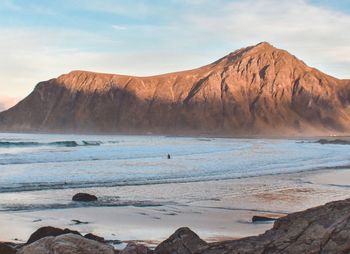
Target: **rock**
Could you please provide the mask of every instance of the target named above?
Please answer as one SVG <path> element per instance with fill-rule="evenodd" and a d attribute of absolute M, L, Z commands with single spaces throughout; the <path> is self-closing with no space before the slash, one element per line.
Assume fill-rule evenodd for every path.
<path fill-rule="evenodd" d="M 269 222 L 274 221 L 277 219 L 275 218 L 264 216 L 253 216 L 252 219 L 253 224 L 255 222 Z"/>
<path fill-rule="evenodd" d="M 325 144 L 333 144 L 346 145 L 350 145 L 350 140 L 334 139 L 336 140 L 321 139 L 317 141 L 316 142 L 316 143 Z"/>
<path fill-rule="evenodd" d="M 256 45 L 240 49 L 229 54 L 212 63 L 196 69 L 148 77 L 141 77 L 80 71 L 74 71 L 38 84 L 30 95 L 13 107 L 0 113 L 0 131 L 60 132 L 139 133 L 146 133 L 195 135 L 205 133 L 209 135 L 291 135 L 308 134 L 313 136 L 322 134 L 350 132 L 350 80 L 341 80 L 327 75 L 316 69 L 309 67 L 305 63 L 286 51 L 274 47 L 268 43 L 264 42 Z"/>
<path fill-rule="evenodd" d="M 9 245 L 10 244 L 0 242 L 0 254 L 16 254 L 17 250 L 16 252 L 16 249 Z"/>
<path fill-rule="evenodd" d="M 74 225 L 87 224 L 89 224 L 89 222 L 82 221 L 74 219 L 70 221 L 74 222 Z"/>
<path fill-rule="evenodd" d="M 62 229 L 49 226 L 45 227 L 42 227 L 40 228 L 31 235 L 27 242 L 27 244 L 33 243 L 34 242 L 42 238 L 49 236 L 57 236 L 71 233 L 72 234 L 80 235 L 81 234 L 77 231 L 72 230 L 68 229 Z"/>
<path fill-rule="evenodd" d="M 123 241 L 115 239 L 113 240 L 105 240 L 105 243 L 112 245 L 119 245 L 123 243 Z"/>
<path fill-rule="evenodd" d="M 192 254 L 198 252 L 207 247 L 207 243 L 199 238 L 200 237 L 188 228 L 184 227 L 185 228 L 180 228 L 172 235 L 169 238 L 158 245 L 155 250 L 155 254 Z"/>
<path fill-rule="evenodd" d="M 89 234 L 84 235 L 84 239 L 85 238 L 97 241 L 102 243 L 106 243 L 105 239 L 102 237 L 95 235 L 91 233 L 87 233 Z"/>
<path fill-rule="evenodd" d="M 350 253 L 350 199 L 346 200 L 333 202 L 317 207 L 300 212 L 291 214 L 276 220 L 272 229 L 267 231 L 263 234 L 258 236 L 243 238 L 239 240 L 208 244 L 208 248 L 199 252 L 203 254 L 236 254 L 240 253 L 251 254 L 259 254 L 266 253 L 273 254 L 316 253 L 325 253 L 329 254 L 344 253 Z"/>
<path fill-rule="evenodd" d="M 46 237 L 39 240 L 35 242 L 25 246 L 20 249 L 17 254 L 115 254 L 113 247 L 96 241 L 87 239 L 79 235 L 73 234 L 67 234 L 54 237 Z"/>
<path fill-rule="evenodd" d="M 141 244 L 132 243 L 128 243 L 128 244 L 125 249 L 120 252 L 120 254 L 151 254 L 154 252 L 145 246 Z"/>
<path fill-rule="evenodd" d="M 99 199 L 94 195 L 86 193 L 78 193 L 76 194 L 72 197 L 73 202 L 74 201 L 87 202 L 97 201 Z"/>

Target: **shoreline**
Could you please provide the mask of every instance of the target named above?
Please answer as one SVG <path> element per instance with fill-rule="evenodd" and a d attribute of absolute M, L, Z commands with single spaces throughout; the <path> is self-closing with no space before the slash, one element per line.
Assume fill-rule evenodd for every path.
<path fill-rule="evenodd" d="M 159 132 L 160 133 L 144 132 L 122 132 L 124 131 L 116 132 L 97 132 L 67 131 L 69 132 L 63 131 L 62 132 L 56 131 L 12 131 L 0 130 L 0 134 L 23 134 L 46 135 L 61 135 L 90 136 L 130 136 L 153 137 L 167 137 L 190 138 L 198 138 L 233 139 L 267 139 L 276 140 L 274 139 L 298 140 L 302 139 L 307 140 L 325 138 L 329 139 L 344 138 L 350 139 L 350 133 L 339 132 L 339 133 L 334 132 L 330 133 L 322 133 L 315 135 L 311 135 L 308 133 L 300 133 L 293 135 L 280 135 L 258 134 L 246 134 L 238 135 L 226 134 L 228 135 L 217 134 L 189 132 L 188 134 L 182 134 Z"/>
<path fill-rule="evenodd" d="M 139 187 L 151 185 L 158 185 L 181 184 L 191 184 L 211 182 L 231 181 L 238 180 L 242 180 L 256 178 L 271 177 L 283 175 L 289 175 L 313 173 L 324 172 L 336 170 L 343 170 L 350 169 L 350 164 L 344 164 L 346 165 L 332 166 L 325 166 L 312 169 L 302 169 L 298 171 L 289 171 L 281 172 L 267 173 L 248 175 L 233 177 L 226 177 L 225 179 L 219 178 L 208 179 L 180 180 L 182 179 L 165 181 L 163 180 L 156 181 L 140 182 L 138 183 L 136 182 L 120 184 L 112 182 L 98 183 L 83 183 L 80 185 L 68 185 L 63 188 L 61 187 L 56 187 L 55 185 L 51 185 L 45 188 L 41 187 L 41 189 L 31 189 L 29 188 L 15 191 L 11 189 L 4 191 L 5 190 L 0 191 L 0 195 L 8 193 L 18 193 L 37 192 L 41 192 L 55 190 L 78 190 L 83 189 L 106 188 L 131 187 Z M 62 184 L 57 184 L 57 186 L 62 186 Z"/>
<path fill-rule="evenodd" d="M 34 200 L 41 199 L 45 200 L 59 196 L 63 200 L 70 198 L 72 193 L 83 191 L 91 192 L 99 196 L 109 194 L 118 195 L 121 200 L 137 201 L 142 200 L 162 201 L 165 205 L 137 207 L 131 205 L 112 207 L 83 207 L 60 209 L 52 209 L 33 211 L 0 212 L 0 237 L 1 241 L 13 241 L 22 242 L 27 240 L 30 234 L 40 227 L 45 226 L 53 226 L 73 229 L 86 233 L 94 233 L 110 240 L 120 240 L 126 243 L 130 241 L 136 241 L 148 243 L 159 243 L 180 227 L 187 226 L 193 229 L 206 241 L 218 241 L 222 239 L 233 239 L 260 234 L 272 227 L 272 223 L 252 223 L 251 218 L 255 215 L 281 215 L 299 211 L 326 203 L 330 201 L 345 199 L 350 196 L 350 187 L 344 179 L 350 179 L 350 168 L 342 168 L 270 175 L 206 182 L 176 183 L 171 184 L 138 186 L 106 187 L 43 191 L 25 193 Z M 88 224 L 73 225 L 72 220 L 88 222 Z M 166 200 L 161 194 L 165 192 L 169 194 Z M 170 200 L 179 200 L 173 204 L 166 204 Z M 0 198 L 6 197 L 7 193 L 1 193 Z M 154 196 L 155 191 L 160 194 Z"/>

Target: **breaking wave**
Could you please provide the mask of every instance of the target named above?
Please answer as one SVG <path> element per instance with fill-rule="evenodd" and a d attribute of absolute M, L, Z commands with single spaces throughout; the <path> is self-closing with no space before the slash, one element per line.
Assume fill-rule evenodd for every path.
<path fill-rule="evenodd" d="M 64 147 L 68 147 L 87 146 L 98 146 L 102 144 L 102 142 L 98 141 L 83 141 L 79 142 L 75 141 L 58 141 L 46 143 L 34 142 L 16 142 L 0 141 L 0 148 L 11 148 L 30 147 L 40 147 L 45 146 Z"/>

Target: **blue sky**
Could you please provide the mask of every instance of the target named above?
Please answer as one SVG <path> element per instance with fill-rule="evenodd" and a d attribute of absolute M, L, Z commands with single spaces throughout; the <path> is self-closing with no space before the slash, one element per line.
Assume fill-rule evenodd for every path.
<path fill-rule="evenodd" d="M 211 62 L 239 48 L 267 41 L 279 48 L 284 48 L 297 56 L 310 65 L 338 78 L 350 78 L 350 0 L 296 0 L 292 1 L 282 0 L 219 0 L 215 1 L 203 0 L 134 1 L 118 0 L 1 0 L 0 5 L 0 90 L 0 98 L 22 98 L 28 94 L 39 81 L 48 79 L 73 70 L 78 69 L 134 75 L 150 75 L 198 67 Z"/>

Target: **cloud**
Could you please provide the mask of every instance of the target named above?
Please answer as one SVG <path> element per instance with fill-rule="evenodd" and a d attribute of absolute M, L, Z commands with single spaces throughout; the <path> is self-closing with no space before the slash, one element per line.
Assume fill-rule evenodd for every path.
<path fill-rule="evenodd" d="M 102 48 L 117 43 L 112 41 L 107 38 L 84 32 L 71 30 L 57 30 L 42 29 L 38 30 L 16 29 L 0 29 L 0 34 L 2 39 L 0 42 L 0 54 L 2 58 L 0 62 L 0 84 L 2 96 L 25 96 L 33 89 L 34 85 L 40 81 L 45 80 L 79 67 L 89 69 L 93 68 L 111 70 L 113 65 L 111 61 L 105 61 L 113 55 L 108 56 L 98 52 L 98 46 Z"/>
<path fill-rule="evenodd" d="M 70 7 L 77 7 L 80 9 L 96 12 L 108 13 L 113 14 L 132 17 L 143 17 L 141 16 L 156 14 L 155 7 L 158 5 L 151 1 L 140 1 L 118 0 L 119 1 L 111 0 L 91 0 L 87 1 L 83 0 L 75 0 L 74 2 L 70 1 L 66 1 Z"/>
<path fill-rule="evenodd" d="M 53 31 L 46 29 L 33 30 L 19 29 L 0 29 L 0 34 L 3 40 L 0 40 L 0 54 L 5 61 L 0 61 L 0 78 L 1 96 L 19 96 L 23 97 L 29 94 L 39 81 L 47 80 L 69 72 L 73 70 L 87 70 L 91 71 L 137 75 L 150 75 L 177 70 L 181 70 L 183 66 L 190 67 L 182 62 L 190 63 L 192 68 L 204 61 L 198 61 L 190 55 L 185 57 L 176 53 L 178 52 L 165 52 L 161 49 L 157 51 L 138 50 L 123 50 L 125 46 L 121 47 L 121 42 L 117 41 L 112 38 L 85 32 L 73 30 L 61 30 L 57 29 Z M 169 57 L 169 61 L 164 59 Z"/>
<path fill-rule="evenodd" d="M 112 28 L 116 30 L 127 30 L 127 27 L 126 26 L 118 25 L 112 25 Z"/>
<path fill-rule="evenodd" d="M 249 0 L 245 1 L 235 1 L 230 3 L 218 5 L 215 15 L 204 15 L 196 13 L 189 13 L 184 18 L 191 28 L 214 38 L 210 41 L 226 41 L 239 42 L 242 46 L 246 45 L 253 44 L 259 41 L 268 41 L 279 47 L 286 48 L 310 64 L 320 68 L 325 71 L 332 69 L 332 65 L 340 62 L 347 63 L 347 71 L 341 70 L 333 70 L 333 74 L 342 77 L 350 77 L 350 59 L 350 20 L 350 16 L 340 12 L 333 10 L 326 9 L 325 7 L 312 5 L 302 0 L 291 1 L 259 0 L 255 1 Z"/>

